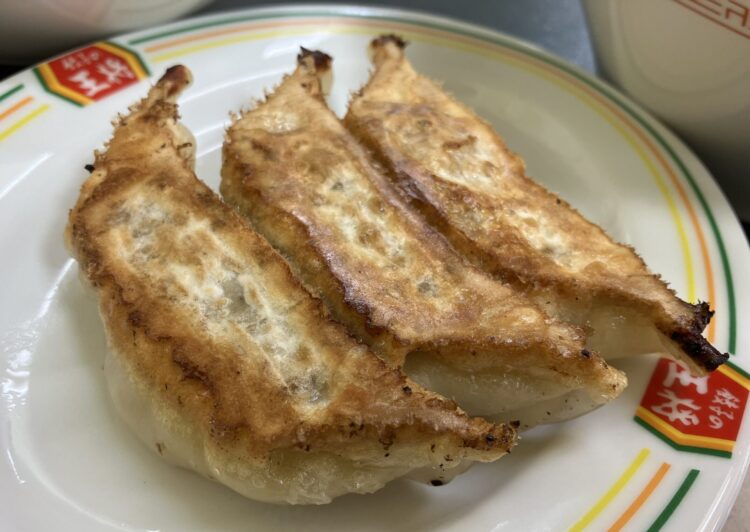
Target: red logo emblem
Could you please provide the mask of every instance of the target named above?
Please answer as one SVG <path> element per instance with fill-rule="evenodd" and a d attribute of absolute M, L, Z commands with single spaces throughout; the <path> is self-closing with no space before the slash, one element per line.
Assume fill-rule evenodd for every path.
<path fill-rule="evenodd" d="M 150 73 L 137 54 L 127 49 L 108 42 L 102 42 L 74 51 L 38 66 L 34 70 L 46 90 L 73 103 L 83 106 L 102 99 L 147 77 Z"/>
<path fill-rule="evenodd" d="M 636 414 L 636 421 L 678 450 L 703 453 L 731 457 L 747 403 L 750 386 L 750 378 L 745 372 L 728 362 L 707 377 L 694 377 L 683 364 L 667 359 L 661 359 L 657 365 Z"/>

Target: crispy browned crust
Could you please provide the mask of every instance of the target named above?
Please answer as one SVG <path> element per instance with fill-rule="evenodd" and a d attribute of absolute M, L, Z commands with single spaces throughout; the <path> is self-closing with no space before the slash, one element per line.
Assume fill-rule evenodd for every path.
<path fill-rule="evenodd" d="M 372 42 L 372 47 L 379 47 L 384 46 L 388 44 L 392 44 L 400 49 L 404 49 L 408 43 L 401 37 L 397 35 L 393 34 L 385 34 L 375 38 Z"/>
<path fill-rule="evenodd" d="M 625 306 L 652 320 L 656 328 L 682 348 L 685 360 L 694 368 L 711 371 L 727 359 L 701 335 L 712 314 L 705 303 L 693 305 L 679 299 L 659 277 L 652 274 L 632 248 L 614 242 L 601 228 L 588 221 L 564 201 L 526 176 L 523 161 L 509 149 L 491 127 L 467 108 L 449 96 L 437 84 L 415 72 L 403 54 L 404 42 L 387 35 L 371 42 L 376 67 L 367 85 L 353 98 L 344 124 L 377 158 L 422 216 L 445 236 L 458 251 L 483 270 L 543 298 L 551 292 L 564 308 L 607 305 Z M 539 243 L 545 230 L 553 232 L 558 239 L 548 246 Z"/>
<path fill-rule="evenodd" d="M 300 52 L 297 57 L 297 61 L 300 62 L 307 60 L 307 58 L 311 58 L 316 70 L 320 72 L 330 69 L 332 59 L 329 55 L 317 50 L 314 51 L 301 47 Z"/>
<path fill-rule="evenodd" d="M 286 259 L 308 288 L 325 301 L 336 318 L 392 364 L 401 365 L 409 351 L 427 352 L 464 371 L 517 367 L 544 368 L 575 390 L 585 386 L 600 397 L 613 398 L 625 387 L 625 378 L 594 353 L 583 354 L 583 335 L 574 328 L 551 319 L 520 294 L 480 273 L 453 252 L 447 242 L 409 209 L 322 100 L 315 62 L 302 57 L 299 66 L 260 106 L 242 114 L 230 128 L 225 141 L 221 191 L 225 199 L 236 206 Z"/>
<path fill-rule="evenodd" d="M 190 72 L 183 66 L 171 67 L 145 99 L 131 109 L 130 115 L 120 118 L 106 150 L 96 154 L 95 170 L 83 186 L 76 206 L 70 213 L 65 237 L 84 274 L 98 292 L 102 317 L 115 354 L 160 403 L 180 414 L 206 443 L 239 460 L 262 461 L 281 448 L 328 452 L 362 462 L 388 466 L 388 455 L 382 449 L 432 443 L 455 452 L 455 457 L 489 461 L 507 452 L 515 442 L 514 429 L 467 416 L 451 401 L 420 388 L 349 337 L 341 326 L 331 321 L 322 306 L 297 281 L 282 258 L 192 173 L 185 141 L 177 127 L 178 112 L 174 99 L 190 81 Z M 216 280 L 236 282 L 244 291 L 237 298 L 212 296 L 210 285 Z M 297 344 L 287 352 L 292 368 L 280 364 L 272 353 L 291 338 Z M 311 398 L 298 376 L 310 375 L 313 388 L 317 377 L 322 399 Z M 431 457 L 415 452 L 414 467 L 431 464 Z M 274 335 L 274 319 L 283 325 L 285 335 Z M 240 318 L 247 318 L 256 325 L 246 325 Z M 196 289 L 203 282 L 208 288 Z"/>

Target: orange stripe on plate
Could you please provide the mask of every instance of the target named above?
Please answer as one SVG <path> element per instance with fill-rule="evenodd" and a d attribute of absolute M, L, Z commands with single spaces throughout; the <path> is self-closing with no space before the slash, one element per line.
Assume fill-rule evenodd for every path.
<path fill-rule="evenodd" d="M 29 113 L 4 130 L 0 131 L 0 141 L 2 141 L 9 137 L 30 122 L 45 112 L 51 107 L 47 104 L 44 104 Z"/>
<path fill-rule="evenodd" d="M 662 463 L 659 468 L 641 492 L 617 520 L 608 530 L 608 532 L 619 532 L 632 518 L 635 515 L 661 482 L 671 466 L 667 463 Z"/>
<path fill-rule="evenodd" d="M 643 464 L 650 453 L 649 448 L 643 448 L 628 467 L 611 487 L 578 522 L 571 527 L 568 532 L 581 532 L 591 524 L 596 518 L 613 500 L 629 482 L 633 476 Z"/>
<path fill-rule="evenodd" d="M 30 96 L 28 96 L 21 100 L 6 110 L 0 113 L 0 120 L 4 119 L 31 102 L 34 99 Z"/>
<path fill-rule="evenodd" d="M 276 22 L 254 23 L 244 24 L 228 28 L 213 30 L 170 40 L 144 48 L 144 52 L 153 52 L 172 47 L 178 45 L 218 36 L 235 33 L 239 33 L 261 29 L 269 28 L 280 25 L 284 26 L 291 25 L 308 25 L 321 22 L 319 19 L 307 19 L 295 21 L 286 21 L 281 24 L 277 21 Z M 351 22 L 347 19 L 340 19 L 336 17 L 332 19 L 337 21 L 344 20 Z"/>

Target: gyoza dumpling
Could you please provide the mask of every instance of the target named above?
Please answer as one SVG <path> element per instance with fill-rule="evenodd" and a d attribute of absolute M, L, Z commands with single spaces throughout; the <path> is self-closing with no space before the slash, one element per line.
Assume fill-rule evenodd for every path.
<path fill-rule="evenodd" d="M 474 461 L 491 461 L 505 454 L 516 441 L 513 428 L 470 418 L 451 401 L 427 391 L 388 366 L 329 319 L 323 307 L 297 281 L 280 255 L 192 173 L 194 139 L 177 121 L 176 98 L 190 80 L 189 70 L 180 66 L 170 68 L 144 100 L 119 120 L 107 149 L 96 155 L 95 168 L 69 217 L 66 240 L 86 279 L 96 290 L 110 349 L 105 366 L 110 391 L 118 412 L 146 444 L 165 459 L 205 475 L 255 500 L 298 504 L 325 503 L 344 493 L 371 493 L 396 477 L 413 474 L 442 482 Z"/>
<path fill-rule="evenodd" d="M 619 395 L 626 383 L 625 377 L 584 346 L 582 331 L 547 316 L 518 290 L 494 280 L 467 264 L 442 238 L 411 211 L 323 101 L 320 78 L 328 74 L 330 58 L 323 53 L 302 51 L 297 69 L 260 105 L 241 114 L 230 128 L 225 139 L 221 191 L 284 256 L 309 289 L 327 303 L 333 315 L 379 355 L 429 389 L 456 399 L 460 406 L 472 414 L 519 422 L 525 426 L 565 419 L 587 412 Z"/>
<path fill-rule="evenodd" d="M 382 36 L 371 43 L 375 66 L 368 84 L 353 97 L 344 124 L 374 155 L 394 184 L 402 188 L 411 205 L 464 256 L 481 269 L 523 291 L 550 315 L 594 331 L 587 338 L 587 348 L 600 352 L 605 359 L 663 351 L 688 364 L 695 374 L 713 370 L 727 359 L 701 335 L 713 314 L 706 303 L 693 305 L 679 299 L 658 276 L 652 274 L 632 248 L 616 243 L 600 228 L 583 217 L 568 204 L 524 175 L 524 162 L 507 148 L 492 127 L 441 89 L 439 85 L 416 72 L 403 54 L 404 41 L 395 36 Z"/>

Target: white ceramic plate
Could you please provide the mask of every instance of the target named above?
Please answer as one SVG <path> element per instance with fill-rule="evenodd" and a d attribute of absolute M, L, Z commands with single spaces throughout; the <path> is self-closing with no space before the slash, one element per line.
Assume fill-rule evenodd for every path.
<path fill-rule="evenodd" d="M 658 360 L 655 356 L 621 364 L 631 378 L 628 390 L 616 402 L 583 418 L 528 432 L 514 454 L 493 464 L 478 466 L 441 489 L 399 480 L 370 496 L 346 496 L 325 507 L 281 507 L 251 502 L 194 474 L 166 465 L 130 433 L 112 412 L 102 374 L 104 338 L 94 303 L 85 297 L 62 241 L 62 230 L 94 150 L 110 136 L 110 120 L 146 92 L 148 81 L 178 61 L 193 70 L 196 82 L 181 101 L 184 120 L 199 140 L 197 174 L 215 188 L 218 183 L 221 142 L 229 111 L 248 105 L 292 69 L 299 45 L 333 54 L 336 82 L 329 102 L 342 114 L 349 94 L 367 79 L 369 65 L 364 51 L 371 36 L 397 31 L 411 42 L 407 52 L 415 65 L 491 121 L 527 162 L 530 174 L 563 196 L 616 237 L 635 246 L 654 270 L 662 273 L 684 299 L 709 299 L 718 312 L 709 334 L 718 347 L 732 352 L 736 367 L 748 367 L 748 337 L 736 320 L 750 310 L 749 286 L 750 254 L 736 219 L 710 176 L 684 145 L 622 95 L 553 56 L 497 33 L 444 19 L 392 10 L 316 6 L 254 10 L 192 20 L 122 37 L 0 82 L 0 234 L 2 294 L 0 301 L 0 451 L 0 530 L 266 530 L 271 529 L 342 530 L 498 530 L 625 529 L 714 530 L 722 525 L 739 490 L 748 461 L 750 428 L 743 423 L 736 438 L 710 438 L 708 405 L 696 410 L 704 438 L 674 436 L 662 416 L 660 424 L 638 407 Z M 750 382 L 740 369 L 727 368 L 720 374 L 745 390 Z M 743 415 L 740 407 L 730 411 L 735 429 Z M 658 433 L 672 434 L 678 443 L 669 444 Z M 123 53 L 118 46 L 128 48 L 141 59 Z"/>

